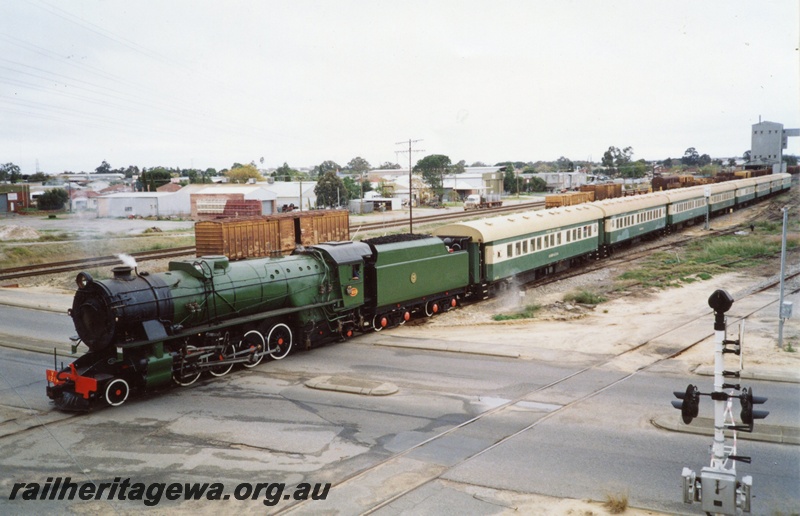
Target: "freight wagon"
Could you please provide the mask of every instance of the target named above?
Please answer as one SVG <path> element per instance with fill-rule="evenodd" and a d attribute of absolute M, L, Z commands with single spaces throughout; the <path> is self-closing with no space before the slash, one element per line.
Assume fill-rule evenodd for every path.
<path fill-rule="evenodd" d="M 308 246 L 323 242 L 345 241 L 349 239 L 349 214 L 347 210 L 313 210 L 315 211 L 294 212 L 264 216 L 233 219 L 225 219 L 196 222 L 195 227 L 196 255 L 200 257 L 214 255 L 223 255 L 232 260 L 291 254 L 298 246 Z"/>

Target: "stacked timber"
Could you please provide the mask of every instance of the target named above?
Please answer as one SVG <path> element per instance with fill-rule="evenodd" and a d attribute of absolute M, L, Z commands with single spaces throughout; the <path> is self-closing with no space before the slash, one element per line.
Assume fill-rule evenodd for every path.
<path fill-rule="evenodd" d="M 349 213 L 345 210 L 316 210 L 314 211 L 301 211 L 263 216 L 200 221 L 195 224 L 196 256 L 222 255 L 234 260 L 291 254 L 298 246 L 309 246 L 324 242 L 349 240 Z"/>
<path fill-rule="evenodd" d="M 561 194 L 556 194 L 545 196 L 545 207 L 548 208 L 564 206 L 570 206 L 595 200 L 593 192 L 569 192 Z"/>
<path fill-rule="evenodd" d="M 584 185 L 579 188 L 583 192 L 592 192 L 594 196 L 592 200 L 601 200 L 609 198 L 622 197 L 622 184 L 614 183 L 606 183 L 604 184 L 600 184 Z"/>

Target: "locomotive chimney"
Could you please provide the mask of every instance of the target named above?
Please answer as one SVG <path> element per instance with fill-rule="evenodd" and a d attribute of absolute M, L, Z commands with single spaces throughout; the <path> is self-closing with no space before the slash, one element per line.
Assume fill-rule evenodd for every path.
<path fill-rule="evenodd" d="M 132 274 L 133 268 L 129 266 L 118 266 L 113 268 L 112 267 L 112 271 L 115 279 L 129 281 L 134 279 Z"/>

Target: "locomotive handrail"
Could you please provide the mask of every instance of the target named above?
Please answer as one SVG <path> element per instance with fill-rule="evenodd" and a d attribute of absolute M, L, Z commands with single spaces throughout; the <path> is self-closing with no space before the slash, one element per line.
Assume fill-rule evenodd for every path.
<path fill-rule="evenodd" d="M 256 314 L 228 319 L 224 321 L 210 321 L 206 324 L 196 326 L 183 330 L 171 335 L 164 339 L 142 340 L 132 341 L 117 346 L 124 349 L 188 337 L 195 335 L 205 327 L 212 327 L 216 329 L 226 328 L 232 326 L 253 322 L 278 316 L 290 314 L 310 309 L 325 307 L 329 305 L 335 304 L 338 300 L 332 300 L 299 307 L 284 308 Z"/>

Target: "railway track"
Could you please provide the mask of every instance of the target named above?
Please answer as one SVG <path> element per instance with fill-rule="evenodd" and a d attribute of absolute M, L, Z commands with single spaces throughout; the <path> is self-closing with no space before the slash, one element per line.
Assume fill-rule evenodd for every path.
<path fill-rule="evenodd" d="M 99 257 L 31 265 L 20 267 L 8 268 L 0 270 L 0 282 L 14 279 L 80 270 L 88 268 L 112 266 L 119 265 L 123 263 L 119 255 Z M 128 254 L 138 262 L 184 256 L 195 252 L 195 246 L 185 246 L 173 248 L 139 252 Z"/>
<path fill-rule="evenodd" d="M 530 210 L 543 209 L 545 205 L 544 201 L 531 202 L 472 211 L 465 211 L 460 209 L 435 215 L 416 217 L 413 218 L 413 224 L 418 225 L 450 220 L 457 220 L 476 217 L 482 217 L 526 210 Z M 409 226 L 409 220 L 405 218 L 372 223 L 356 224 L 350 224 L 350 231 L 352 235 L 362 231 L 366 231 L 404 227 Z"/>
<path fill-rule="evenodd" d="M 494 417 L 522 402 L 532 399 L 542 399 L 542 393 L 582 375 L 589 375 L 608 366 L 625 357 L 637 353 L 639 366 L 633 372 L 623 373 L 617 378 L 595 387 L 591 391 L 555 406 L 548 412 L 534 412 L 530 423 L 520 429 L 506 434 L 487 447 L 473 452 L 467 452 L 464 457 L 437 470 L 420 473 L 415 482 L 409 482 L 408 477 L 404 477 L 403 487 L 375 505 L 364 510 L 361 514 L 372 514 L 390 505 L 410 493 L 442 478 L 460 466 L 535 428 L 546 421 L 584 402 L 629 379 L 685 352 L 714 335 L 710 325 L 707 332 L 693 337 L 689 343 L 666 347 L 663 337 L 673 332 L 680 332 L 699 320 L 707 317 L 712 313 L 710 309 L 699 315 L 683 320 L 671 328 L 638 343 L 633 343 L 629 348 L 525 393 L 485 411 L 470 419 L 441 432 L 422 442 L 400 451 L 333 484 L 331 493 L 336 500 L 336 488 L 345 490 L 351 485 L 356 486 L 366 483 L 374 475 L 379 475 L 381 470 L 399 466 L 403 458 L 425 447 L 447 446 L 447 442 L 460 432 L 469 435 L 469 427 L 479 422 L 487 424 Z M 729 317 L 729 327 L 778 302 L 774 300 L 753 308 L 738 317 Z M 770 280 L 736 297 L 737 302 L 774 287 L 777 282 Z M 307 501 L 300 501 L 282 508 L 277 514 L 283 514 L 305 509 Z M 790 280 L 800 275 L 800 271 L 787 276 Z M 790 294 L 798 293 L 800 289 L 793 289 Z M 677 342 L 685 342 L 685 338 L 679 338 Z"/>

